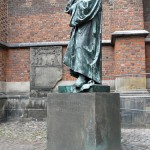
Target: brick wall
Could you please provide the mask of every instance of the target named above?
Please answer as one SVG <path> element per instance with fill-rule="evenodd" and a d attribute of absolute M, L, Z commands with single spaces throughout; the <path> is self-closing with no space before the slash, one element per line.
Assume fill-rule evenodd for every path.
<path fill-rule="evenodd" d="M 6 42 L 7 40 L 7 1 L 5 0 L 0 0 L 0 41 Z"/>
<path fill-rule="evenodd" d="M 68 27 L 69 19 L 69 15 L 65 14 L 64 11 L 66 4 L 66 0 L 61 1 L 39 0 L 13 0 L 9 0 L 8 5 L 8 11 L 9 27 L 8 42 L 14 43 L 23 42 L 39 42 L 48 41 L 46 42 L 53 41 L 63 41 L 69 39 L 70 28 Z"/>
<path fill-rule="evenodd" d="M 8 36 L 8 41 L 12 43 L 25 42 L 32 42 L 53 41 L 63 41 L 69 39 L 70 29 L 68 26 L 70 17 L 66 14 L 64 12 L 67 0 L 12 0 L 8 0 L 8 18 L 9 22 L 8 27 L 9 31 Z M 142 29 L 144 28 L 143 21 L 143 6 L 141 0 L 114 0 L 116 1 L 103 0 L 103 39 L 109 40 L 113 32 L 117 30 L 131 30 Z"/>
<path fill-rule="evenodd" d="M 115 29 L 116 31 L 121 30 L 140 30 L 144 29 L 143 14 L 143 5 L 142 0 L 116 0 L 114 1 L 115 11 L 115 15 L 114 19 L 115 17 L 114 23 L 115 21 Z"/>
<path fill-rule="evenodd" d="M 147 44 L 146 47 L 146 72 L 149 73 L 150 73 L 150 45 Z M 149 77 L 150 77 L 150 76 L 149 75 Z"/>
<path fill-rule="evenodd" d="M 115 73 L 116 75 L 127 74 L 139 74 L 144 73 L 146 72 L 145 61 L 145 38 L 141 37 L 131 37 L 129 38 L 119 38 L 116 40 L 115 47 Z"/>
<path fill-rule="evenodd" d="M 114 76 L 114 51 L 113 47 L 109 46 L 103 46 L 102 53 L 102 79 L 104 80 L 108 80 L 112 78 L 109 78 Z"/>
<path fill-rule="evenodd" d="M 66 5 L 67 0 L 8 0 L 8 42 L 12 43 L 27 42 L 39 42 L 60 41 L 64 41 L 69 40 L 70 28 L 68 27 L 70 18 L 69 15 L 64 13 L 64 9 Z M 140 30 L 144 29 L 143 14 L 143 5 L 141 0 L 103 0 L 103 39 L 108 41 L 111 37 L 111 34 L 117 30 Z M 144 63 L 145 60 L 140 60 L 140 51 L 142 54 L 144 49 L 143 42 L 140 37 L 135 40 L 131 39 L 131 42 L 128 38 L 126 39 L 120 39 L 120 41 L 117 41 L 117 49 L 120 53 L 116 53 L 114 59 L 114 52 L 113 47 L 107 46 L 103 46 L 103 78 L 105 79 L 109 76 L 114 76 L 114 67 L 119 67 L 116 74 L 140 72 L 144 72 L 145 67 L 137 68 L 138 64 L 133 61 L 128 62 L 124 62 L 125 66 L 130 64 L 132 69 L 126 68 L 123 66 L 119 66 L 122 61 L 126 55 L 132 55 L 136 58 L 133 59 L 139 59 L 139 64 Z M 7 67 L 6 72 L 7 81 L 29 81 L 29 50 L 27 49 L 9 49 L 8 52 L 8 58 L 6 62 Z M 69 68 L 63 65 L 63 80 L 75 80 L 69 74 Z M 134 51 L 136 45 L 138 53 L 133 55 Z M 22 55 L 28 56 L 24 61 L 22 61 Z M 121 59 L 115 63 L 114 60 L 117 57 Z M 142 43 L 137 46 L 138 43 Z M 128 43 L 130 45 L 127 47 Z M 121 51 L 122 53 L 120 57 L 120 55 Z M 121 42 L 121 44 L 118 43 Z"/>
<path fill-rule="evenodd" d="M 145 22 L 144 26 L 145 24 L 145 29 L 150 32 L 150 0 L 143 0 L 144 10 L 144 24 Z M 150 33 L 149 36 L 147 37 L 150 37 Z"/>
<path fill-rule="evenodd" d="M 0 81 L 5 81 L 6 80 L 6 76 L 5 72 L 6 66 L 5 64 L 7 52 L 5 49 L 0 48 Z"/>
<path fill-rule="evenodd" d="M 0 42 L 7 42 L 7 0 L 0 0 Z M 6 80 L 5 71 L 6 66 L 5 64 L 6 56 L 7 52 L 5 48 L 0 47 L 0 81 L 4 81 Z"/>
<path fill-rule="evenodd" d="M 140 30 L 144 29 L 143 14 L 143 4 L 141 0 L 103 0 L 103 39 L 108 40 L 110 39 L 111 35 L 114 31 L 127 30 Z"/>
<path fill-rule="evenodd" d="M 29 70 L 30 72 L 30 53 L 29 49 L 10 49 L 7 51 L 6 66 L 6 82 L 22 82 L 29 81 L 30 79 Z"/>
<path fill-rule="evenodd" d="M 111 34 L 112 33 L 115 31 L 115 23 L 114 21 L 115 17 L 114 19 L 115 15 L 115 8 L 114 3 L 113 1 L 109 2 L 107 1 L 109 0 L 104 0 L 103 3 L 103 13 L 102 26 L 103 26 L 102 28 L 103 34 L 102 36 L 104 40 L 110 40 Z"/>

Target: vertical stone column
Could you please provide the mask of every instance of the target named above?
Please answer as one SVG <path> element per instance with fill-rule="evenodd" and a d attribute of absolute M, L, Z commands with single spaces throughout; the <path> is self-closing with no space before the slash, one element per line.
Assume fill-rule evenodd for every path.
<path fill-rule="evenodd" d="M 115 75 L 116 77 L 115 82 L 116 90 L 120 91 L 135 90 L 139 90 L 146 89 L 146 78 L 145 73 L 146 73 L 145 54 L 145 37 L 150 33 L 144 30 L 129 30 L 127 31 L 117 31 L 112 34 L 112 40 L 115 46 L 114 45 L 115 69 Z"/>

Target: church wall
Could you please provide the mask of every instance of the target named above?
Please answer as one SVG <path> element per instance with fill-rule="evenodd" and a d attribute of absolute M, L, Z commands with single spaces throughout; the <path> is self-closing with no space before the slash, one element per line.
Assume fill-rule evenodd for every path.
<path fill-rule="evenodd" d="M 114 79 L 114 48 L 111 46 L 103 46 L 102 53 L 102 76 L 104 80 L 107 80 Z"/>
<path fill-rule="evenodd" d="M 116 70 L 115 74 L 117 75 L 126 74 L 140 74 L 145 73 L 145 39 L 142 37 L 129 37 L 127 38 L 119 38 L 116 40 L 115 49 L 115 72 Z"/>
<path fill-rule="evenodd" d="M 5 0 L 1 0 L 0 3 L 0 42 L 6 42 L 7 40 L 7 1 Z M 7 51 L 5 47 L 1 47 L 1 43 L 0 45 L 0 90 L 1 92 L 5 91 L 5 87 L 6 75 L 5 77 L 6 73 L 5 75 L 6 64 L 5 63 L 6 59 Z"/>
<path fill-rule="evenodd" d="M 9 25 L 8 29 L 9 31 L 8 38 L 8 42 L 12 43 L 16 43 L 23 42 L 23 43 L 30 42 L 41 42 L 60 41 L 64 41 L 68 39 L 69 39 L 70 28 L 68 27 L 69 17 L 64 11 L 67 1 L 67 0 L 60 1 L 50 0 L 8 0 L 8 15 Z"/>
<path fill-rule="evenodd" d="M 70 36 L 70 32 L 69 23 L 70 18 L 69 15 L 64 13 L 65 5 L 66 7 L 67 0 L 8 0 L 8 33 L 7 37 L 1 37 L 0 41 L 6 41 L 10 44 L 17 43 L 53 42 L 68 41 Z M 103 40 L 111 40 L 111 36 L 113 32 L 123 30 L 144 30 L 143 11 L 143 4 L 141 0 L 103 0 L 103 29 L 102 27 L 103 35 L 102 33 Z M 6 62 L 6 72 L 5 70 L 6 78 L 6 82 L 14 82 L 19 83 L 30 82 L 30 47 L 26 48 L 9 48 L 8 50 Z M 103 55 L 103 79 L 106 80 L 111 77 L 113 78 L 117 73 L 122 74 L 130 72 L 128 68 L 123 67 L 120 69 L 114 74 L 114 67 L 116 63 L 114 54 L 115 50 L 113 45 L 109 46 L 104 46 L 102 51 Z M 69 75 L 69 68 L 63 65 L 62 80 L 67 81 L 74 80 L 76 79 Z M 125 52 L 129 55 L 132 52 L 124 51 L 127 47 L 126 42 L 125 43 L 120 51 L 122 52 L 122 57 Z M 136 68 L 136 66 L 130 67 L 134 70 L 133 73 L 138 73 L 143 72 L 142 69 Z M 7 30 L 5 25 L 5 32 L 3 32 L 6 36 Z M 63 46 L 63 54 L 67 46 Z M 6 7 L 5 3 L 3 3 L 7 0 L 2 0 L 3 2 L 2 4 Z M 141 45 L 140 43 L 138 48 L 136 49 L 140 49 Z M 6 20 L 7 16 L 3 14 Z M 120 73 L 119 70 L 125 70 Z M 118 45 L 120 45 L 117 40 Z"/>
<path fill-rule="evenodd" d="M 18 48 L 17 46 L 12 48 L 11 44 L 19 43 L 17 44 L 25 43 L 32 44 L 36 42 L 53 42 L 68 41 L 70 36 L 69 22 L 70 18 L 64 11 L 67 1 L 68 0 L 0 0 L 0 42 L 4 42 L 8 44 L 7 48 L 1 47 L 0 50 L 0 92 L 7 92 L 12 94 L 20 95 L 17 93 L 23 94 L 23 99 L 19 96 L 15 97 L 13 96 L 8 100 L 11 106 L 18 104 L 21 104 L 18 106 L 24 106 L 24 104 L 35 104 L 35 106 L 29 106 L 29 109 L 37 107 L 37 110 L 31 113 L 32 118 L 35 114 L 40 115 L 39 110 L 44 108 L 44 115 L 46 112 L 46 107 L 40 104 L 45 104 L 46 99 L 43 99 L 49 90 L 44 93 L 43 91 L 38 92 L 31 95 L 30 88 L 31 75 L 32 69 L 30 68 L 31 64 L 31 60 L 30 58 L 32 46 L 25 47 L 23 46 Z M 145 73 L 150 71 L 150 55 L 149 53 L 150 47 L 147 43 L 145 52 L 145 46 L 144 37 L 142 38 L 137 36 L 133 38 L 129 37 L 119 38 L 116 39 L 115 43 L 106 45 L 103 44 L 102 53 L 103 66 L 102 71 L 104 84 L 108 84 L 114 86 L 116 75 L 119 75 L 131 73 Z M 103 29 L 102 27 L 103 35 L 102 34 L 103 40 L 111 40 L 111 36 L 113 32 L 122 30 L 141 30 L 145 29 L 150 31 L 149 6 L 149 0 L 144 0 L 144 18 L 143 15 L 143 5 L 142 0 L 103 0 Z M 69 73 L 69 68 L 62 64 L 62 77 L 58 84 L 74 84 L 75 78 L 71 77 Z M 64 54 L 66 50 L 66 45 L 58 45 L 63 48 L 62 53 Z M 116 79 L 124 84 L 125 80 Z M 137 80 L 132 80 L 132 83 L 137 83 Z M 145 78 L 140 81 L 145 83 Z M 18 108 L 12 109 L 18 112 Z M 28 117 L 30 117 L 30 111 L 28 111 Z M 142 83 L 140 88 L 145 86 Z M 120 83 L 116 86 L 120 88 Z M 130 89 L 134 88 L 132 84 Z M 26 106 L 24 110 L 28 110 Z M 11 108 L 8 112 L 12 112 Z M 56 72 L 53 70 L 52 74 Z M 54 46 L 52 45 L 48 47 Z M 56 86 L 54 90 L 56 90 Z"/>
<path fill-rule="evenodd" d="M 116 0 L 114 1 L 115 11 L 114 21 L 115 23 L 115 31 L 126 30 L 143 30 L 144 28 L 143 11 L 143 5 L 142 0 Z"/>
<path fill-rule="evenodd" d="M 6 75 L 5 77 L 6 74 L 5 73 L 6 63 L 5 65 L 6 60 L 7 52 L 4 48 L 0 48 L 0 81 L 5 81 L 6 79 Z"/>
<path fill-rule="evenodd" d="M 7 0 L 1 0 L 0 3 L 0 41 L 2 42 L 6 42 L 7 40 Z"/>
<path fill-rule="evenodd" d="M 150 73 L 150 44 L 146 44 L 146 72 L 149 73 Z M 149 77 L 150 79 L 150 76 Z"/>
<path fill-rule="evenodd" d="M 115 79 L 116 85 L 116 90 L 119 91 L 140 90 L 146 89 L 146 75 L 145 77 L 146 70 L 146 66 L 145 61 L 146 63 L 145 54 L 145 38 L 143 37 L 134 37 L 130 36 L 132 37 L 121 37 L 116 39 L 114 52 L 115 58 L 115 69 L 114 69 L 116 77 Z"/>
<path fill-rule="evenodd" d="M 6 82 L 22 82 L 29 81 L 30 77 L 29 72 L 30 74 L 30 53 L 29 49 L 21 48 L 17 49 L 8 49 L 7 53 L 6 64 Z"/>
<path fill-rule="evenodd" d="M 145 30 L 146 30 L 150 32 L 150 1 L 148 0 L 143 0 L 144 12 L 144 22 Z M 150 33 L 148 37 L 150 38 Z"/>
<path fill-rule="evenodd" d="M 147 43 L 146 46 L 146 55 L 145 53 L 146 57 L 146 66 L 147 80 L 147 89 L 150 89 L 150 43 Z"/>
<path fill-rule="evenodd" d="M 38 42 L 51 42 L 64 41 L 69 40 L 70 29 L 69 26 L 69 15 L 65 14 L 64 11 L 66 4 L 67 0 L 48 0 L 50 1 L 44 0 L 8 0 L 8 18 L 9 22 L 8 27 L 9 34 L 8 35 L 8 43 L 15 43 Z M 111 35 L 114 31 L 119 30 L 140 30 L 144 29 L 143 18 L 143 6 L 141 0 L 132 1 L 134 0 L 119 0 L 115 1 L 103 0 L 103 40 L 111 40 Z M 108 66 L 105 61 L 104 66 Z M 71 77 L 66 75 L 66 79 Z M 103 69 L 107 71 L 107 67 Z M 108 73 L 105 71 L 104 74 Z M 109 60 L 109 56 L 108 58 L 107 60 Z"/>
<path fill-rule="evenodd" d="M 69 15 L 64 13 L 65 8 L 67 0 L 56 1 L 58 0 L 48 0 L 50 1 L 44 0 L 8 0 L 8 18 L 9 22 L 8 27 L 9 34 L 8 35 L 8 42 L 12 43 L 25 42 L 38 42 L 49 41 L 47 42 L 54 41 L 64 41 L 69 40 L 70 29 L 69 26 L 69 19 L 70 19 Z M 119 0 L 115 1 L 103 0 L 103 40 L 110 40 L 112 33 L 117 30 L 138 30 L 144 28 L 143 21 L 143 6 L 141 0 L 132 1 L 134 0 Z"/>

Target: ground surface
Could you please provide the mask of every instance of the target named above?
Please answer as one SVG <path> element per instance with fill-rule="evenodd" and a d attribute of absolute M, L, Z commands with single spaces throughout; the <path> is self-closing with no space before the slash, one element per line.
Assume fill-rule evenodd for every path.
<path fill-rule="evenodd" d="M 24 122 L 13 121 L 13 122 L 0 123 L 0 150 L 46 150 L 46 122 L 35 122 L 37 121 Z M 123 150 L 150 150 L 150 129 L 122 129 L 122 144 Z"/>
<path fill-rule="evenodd" d="M 146 129 L 138 128 L 140 129 L 135 128 L 137 129 L 122 129 L 122 144 L 123 150 L 150 150 L 150 129 Z"/>
<path fill-rule="evenodd" d="M 14 121 L 16 122 L 12 122 L 2 123 L 0 125 L 0 150 L 46 150 L 46 122 L 38 122 L 34 121 L 26 122 L 22 122 Z"/>

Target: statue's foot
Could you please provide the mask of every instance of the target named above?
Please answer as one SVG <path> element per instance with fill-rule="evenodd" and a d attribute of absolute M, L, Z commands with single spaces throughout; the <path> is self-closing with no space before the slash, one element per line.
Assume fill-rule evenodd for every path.
<path fill-rule="evenodd" d="M 85 76 L 81 75 L 80 75 L 76 81 L 74 85 L 75 87 L 79 88 L 83 86 L 87 81 Z"/>
<path fill-rule="evenodd" d="M 89 88 L 95 84 L 95 81 L 91 80 L 90 80 L 80 88 L 80 91 L 85 91 L 83 90 L 91 89 Z"/>

